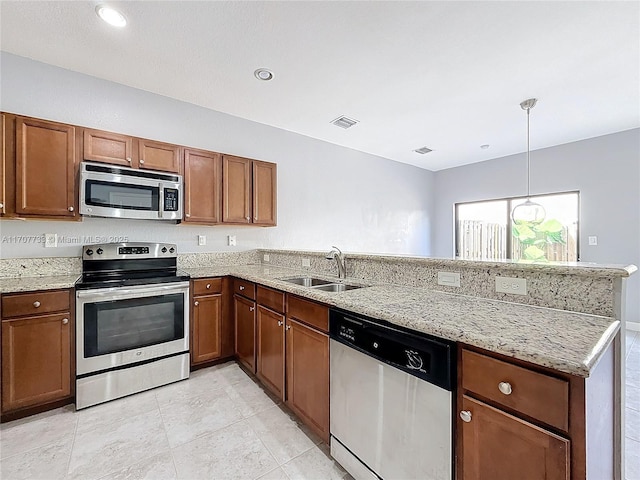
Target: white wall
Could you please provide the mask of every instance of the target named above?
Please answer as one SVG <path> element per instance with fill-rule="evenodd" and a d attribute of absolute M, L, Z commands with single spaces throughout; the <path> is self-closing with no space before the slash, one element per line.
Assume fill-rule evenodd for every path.
<path fill-rule="evenodd" d="M 531 154 L 531 194 L 538 194 L 575 190 L 580 190 L 580 260 L 586 262 L 629 264 L 640 265 L 640 128 L 534 151 Z M 526 156 L 522 154 L 505 157 L 436 172 L 435 177 L 436 214 L 434 225 L 434 256 L 451 257 L 454 251 L 454 203 L 514 196 L 526 195 Z M 635 274 L 629 280 L 627 286 L 627 320 L 640 323 L 640 274 Z M 589 246 L 587 236 L 598 236 L 598 246 Z"/>
<path fill-rule="evenodd" d="M 37 62 L 3 52 L 0 56 L 0 110 L 112 131 L 194 147 L 270 161 L 278 164 L 278 226 L 274 228 L 169 225 L 151 221 L 133 221 L 109 219 L 86 219 L 82 223 L 70 222 L 0 220 L 2 237 L 56 233 L 60 236 L 128 236 L 130 241 L 155 240 L 177 243 L 181 252 L 234 250 L 226 245 L 226 235 L 237 235 L 238 250 L 262 247 L 325 250 L 336 244 L 346 251 L 431 255 L 431 227 L 433 212 L 433 172 L 395 162 L 154 94 Z M 5 243 L 0 244 L 2 257 L 51 256 L 71 256 L 80 254 L 80 244 L 45 249 L 43 244 Z M 207 247 L 197 247 L 197 234 L 207 234 Z"/>

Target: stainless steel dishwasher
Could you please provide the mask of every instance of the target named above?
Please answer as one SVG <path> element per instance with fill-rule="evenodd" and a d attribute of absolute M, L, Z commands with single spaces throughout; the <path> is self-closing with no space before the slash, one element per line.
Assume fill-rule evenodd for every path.
<path fill-rule="evenodd" d="M 331 454 L 355 479 L 416 480 L 451 480 L 453 476 L 453 409 L 456 367 L 455 343 L 410 331 L 384 322 L 332 309 L 330 315 L 330 412 Z"/>

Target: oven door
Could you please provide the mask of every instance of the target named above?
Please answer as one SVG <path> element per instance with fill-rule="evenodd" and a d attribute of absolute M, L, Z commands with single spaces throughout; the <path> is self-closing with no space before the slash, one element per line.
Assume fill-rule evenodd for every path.
<path fill-rule="evenodd" d="M 116 369 L 123 366 L 164 358 L 189 351 L 189 282 L 178 282 L 169 284 L 163 284 L 76 291 L 77 334 L 76 365 L 78 376 Z"/>

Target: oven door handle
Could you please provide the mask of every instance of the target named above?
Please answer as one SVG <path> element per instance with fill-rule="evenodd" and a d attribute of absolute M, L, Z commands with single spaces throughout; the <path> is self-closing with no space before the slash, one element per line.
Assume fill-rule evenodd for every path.
<path fill-rule="evenodd" d="M 159 285 L 147 286 L 140 288 L 127 288 L 117 287 L 95 290 L 85 290 L 77 291 L 76 294 L 77 298 L 97 297 L 114 296 L 114 294 L 120 297 L 131 294 L 146 293 L 157 293 L 161 294 L 170 291 L 176 291 L 176 293 L 180 293 L 186 290 L 189 284 L 188 282 L 181 282 L 181 283 L 169 285 Z"/>

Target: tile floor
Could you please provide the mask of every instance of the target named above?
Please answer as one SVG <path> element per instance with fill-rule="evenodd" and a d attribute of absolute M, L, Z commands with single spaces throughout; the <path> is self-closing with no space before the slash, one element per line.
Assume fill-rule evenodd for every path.
<path fill-rule="evenodd" d="M 328 450 L 315 435 L 302 425 L 233 362 L 194 372 L 188 380 L 77 412 L 70 406 L 0 426 L 0 476 L 3 480 L 36 479 L 56 480 L 97 479 L 111 480 L 160 479 L 178 479 L 191 480 L 208 478 L 249 480 L 254 479 L 268 480 L 307 479 L 321 480 L 350 479 L 349 475 L 329 457 Z M 640 332 L 629 331 L 627 337 L 626 422 L 626 480 L 640 480 Z"/>
<path fill-rule="evenodd" d="M 245 480 L 342 479 L 351 477 L 329 457 L 328 450 L 319 438 L 302 425 L 233 362 L 193 372 L 188 380 L 77 412 L 70 406 L 0 426 L 0 476 L 3 480 L 36 479 L 56 480 L 121 479 L 240 479 Z"/>

